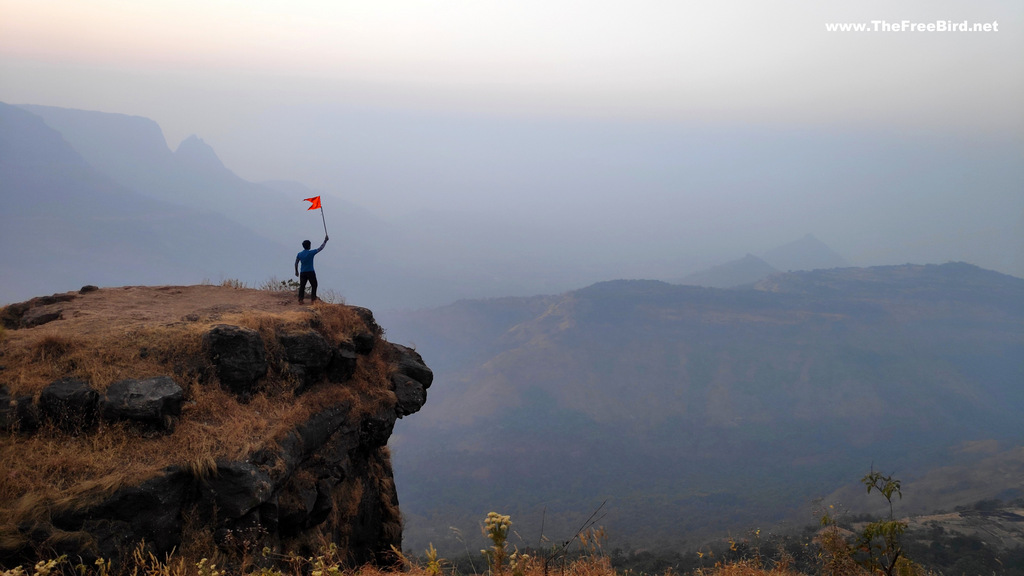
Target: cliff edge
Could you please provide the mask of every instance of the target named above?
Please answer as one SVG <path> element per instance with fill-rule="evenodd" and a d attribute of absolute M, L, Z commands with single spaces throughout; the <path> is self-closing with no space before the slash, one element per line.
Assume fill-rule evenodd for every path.
<path fill-rule="evenodd" d="M 34 558 L 59 554 L 85 559 L 123 559 L 141 548 L 162 558 L 173 551 L 187 558 L 219 557 L 222 562 L 240 563 L 313 554 L 331 545 L 351 564 L 388 563 L 391 547 L 401 548 L 402 526 L 387 444 L 397 419 L 420 410 L 434 375 L 414 350 L 386 342 L 369 309 L 333 304 L 298 305 L 293 293 L 204 285 L 96 289 L 39 298 L 0 308 L 0 455 L 5 466 L 0 477 L 0 565 L 12 566 Z"/>

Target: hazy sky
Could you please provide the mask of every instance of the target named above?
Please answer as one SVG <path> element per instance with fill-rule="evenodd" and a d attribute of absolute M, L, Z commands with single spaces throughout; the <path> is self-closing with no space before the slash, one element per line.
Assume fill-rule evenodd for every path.
<path fill-rule="evenodd" d="M 671 1 L 543 0 L 493 1 L 129 0 L 0 0 L 0 100 L 141 115 L 159 122 L 172 149 L 191 133 L 210 143 L 229 167 L 249 180 L 294 179 L 383 213 L 428 209 L 514 210 L 609 225 L 619 220 L 651 234 L 635 238 L 655 245 L 667 237 L 656 232 L 680 206 L 755 228 L 778 224 L 781 232 L 743 240 L 748 243 L 785 241 L 813 231 L 857 263 L 920 258 L 960 258 L 954 249 L 883 254 L 903 241 L 881 232 L 916 231 L 906 245 L 984 244 L 979 229 L 1021 232 L 1024 173 L 1020 159 L 1024 130 L 1024 5 L 1018 1 Z M 991 32 L 902 30 L 909 24 L 989 24 Z M 926 189 L 945 183 L 936 213 L 916 222 L 906 216 L 928 205 Z M 827 31 L 830 22 L 896 29 L 863 32 Z M 788 219 L 770 215 L 771 207 L 799 205 L 811 210 Z M 1024 267 L 1023 239 L 1013 236 L 1015 254 L 1001 256 Z M 617 199 L 633 194 L 647 207 L 624 211 Z M 878 215 L 878 222 L 848 222 L 835 214 Z M 696 217 L 687 226 L 714 228 L 708 217 Z M 955 221 L 969 211 L 977 220 Z M 893 205 L 879 198 L 896 193 Z M 891 205 L 910 212 L 887 213 Z"/>
<path fill-rule="evenodd" d="M 708 119 L 845 125 L 867 123 L 1021 131 L 1022 125 L 1024 5 L 1015 1 L 820 2 L 597 0 L 442 1 L 176 0 L 0 0 L 0 99 L 145 115 L 161 123 L 172 146 L 194 131 L 212 138 L 274 105 L 371 104 L 490 112 L 664 119 Z M 904 22 L 998 22 L 998 32 L 827 32 L 826 23 Z"/>

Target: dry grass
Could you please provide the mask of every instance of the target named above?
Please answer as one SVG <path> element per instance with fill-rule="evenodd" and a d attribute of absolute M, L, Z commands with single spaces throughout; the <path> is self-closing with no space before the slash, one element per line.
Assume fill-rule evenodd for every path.
<path fill-rule="evenodd" d="M 4 361 L 3 383 L 7 386 L 12 395 L 36 395 L 57 378 L 70 377 L 82 379 L 102 393 L 114 382 L 128 378 L 138 378 L 174 372 L 187 372 L 187 368 L 196 364 L 201 356 L 201 334 L 207 327 L 184 323 L 178 326 L 164 326 L 119 330 L 115 327 L 107 328 L 106 333 L 82 338 L 60 332 L 58 328 L 41 329 L 35 332 L 25 330 L 13 331 L 3 344 L 2 356 Z"/>
<path fill-rule="evenodd" d="M 214 472 L 217 460 L 240 460 L 259 449 L 269 447 L 316 412 L 347 402 L 358 417 L 394 404 L 394 395 L 388 388 L 389 362 L 380 345 L 369 355 L 360 357 L 354 379 L 344 385 L 317 385 L 298 398 L 293 396 L 289 383 L 281 381 L 280 374 L 269 373 L 264 390 L 244 405 L 209 379 L 213 371 L 202 350 L 202 335 L 216 324 L 234 324 L 260 331 L 272 357 L 278 352 L 276 333 L 316 329 L 334 345 L 351 338 L 355 333 L 368 330 L 357 313 L 347 307 L 319 303 L 315 306 L 253 311 L 247 308 L 191 314 L 176 321 L 102 321 L 82 322 L 77 316 L 88 317 L 88 310 L 63 321 L 31 329 L 6 330 L 0 343 L 0 383 L 14 396 L 34 396 L 56 379 L 69 376 L 84 380 L 102 394 L 113 383 L 123 379 L 170 375 L 184 389 L 186 402 L 173 434 L 152 436 L 125 425 L 102 422 L 95 431 L 72 438 L 48 427 L 32 435 L 0 432 L 0 539 L 17 538 L 17 525 L 27 521 L 46 521 L 45 515 L 57 510 L 88 507 L 125 485 L 141 482 L 169 465 L 184 466 L 200 477 Z M 165 298 L 169 290 L 156 295 Z M 151 311 L 134 313 L 140 317 Z"/>
<path fill-rule="evenodd" d="M 699 575 L 716 576 L 801 576 L 801 573 L 792 570 L 786 567 L 779 567 L 765 568 L 754 562 L 748 561 L 739 561 L 739 562 L 724 564 L 708 569 L 699 571 Z"/>

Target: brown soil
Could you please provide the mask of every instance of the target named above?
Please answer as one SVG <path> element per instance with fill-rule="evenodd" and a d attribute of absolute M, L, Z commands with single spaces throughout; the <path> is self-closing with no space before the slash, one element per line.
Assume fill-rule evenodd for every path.
<path fill-rule="evenodd" d="M 247 289 L 210 285 L 188 286 L 132 286 L 102 289 L 82 294 L 68 293 L 75 297 L 68 301 L 46 305 L 40 309 L 62 311 L 61 320 L 27 330 L 46 330 L 56 327 L 83 335 L 108 330 L 110 323 L 125 327 L 141 325 L 163 325 L 181 322 L 207 322 L 220 320 L 223 316 L 248 311 L 279 313 L 286 312 L 298 312 L 310 307 L 298 304 L 294 293 Z"/>
<path fill-rule="evenodd" d="M 50 320 L 35 326 L 3 330 L 0 334 L 0 386 L 6 386 L 10 394 L 34 394 L 57 378 L 71 376 L 83 379 L 102 392 L 110 383 L 120 379 L 146 377 L 165 372 L 176 364 L 187 363 L 197 354 L 200 336 L 213 325 L 224 323 L 272 332 L 284 326 L 309 327 L 315 314 L 323 323 L 329 318 L 348 317 L 355 322 L 355 313 L 345 306 L 299 304 L 293 292 L 263 290 L 210 285 L 188 286 L 137 286 L 106 288 L 81 293 L 73 292 L 38 298 L 0 310 L 0 317 L 10 320 L 10 309 L 19 308 L 18 323 L 45 317 Z M 164 351 L 160 359 L 147 354 L 155 350 Z"/>

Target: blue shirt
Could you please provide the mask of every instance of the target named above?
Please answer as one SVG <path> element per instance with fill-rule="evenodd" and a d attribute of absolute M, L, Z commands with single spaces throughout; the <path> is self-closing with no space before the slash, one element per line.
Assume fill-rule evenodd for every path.
<path fill-rule="evenodd" d="M 303 250 L 297 254 L 297 259 L 300 263 L 300 272 L 310 272 L 314 271 L 314 256 L 323 249 L 325 244 L 322 244 L 319 248 L 315 249 Z"/>

